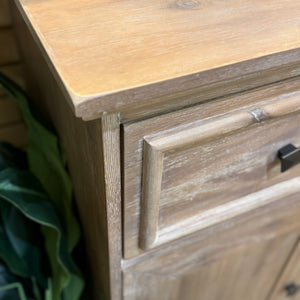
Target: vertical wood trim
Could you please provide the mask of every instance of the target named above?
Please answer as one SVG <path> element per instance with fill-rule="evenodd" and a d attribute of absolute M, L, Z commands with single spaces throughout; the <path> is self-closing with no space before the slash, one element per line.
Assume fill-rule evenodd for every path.
<path fill-rule="evenodd" d="M 122 275 L 121 270 L 122 244 L 121 233 L 122 235 L 121 226 L 121 178 L 120 155 L 120 128 L 119 117 L 117 114 L 113 115 L 107 115 L 105 114 L 101 120 L 102 124 L 103 157 L 104 161 L 105 192 L 106 196 L 106 206 L 108 222 L 107 226 L 108 234 L 108 239 L 110 279 L 110 289 L 111 299 L 118 300 L 122 298 Z"/>
<path fill-rule="evenodd" d="M 144 139 L 143 165 L 142 188 L 141 210 L 140 219 L 140 247 L 145 250 L 149 249 L 155 242 L 157 237 L 159 216 L 159 205 L 161 188 L 162 180 L 163 164 L 163 160 L 164 154 L 160 151 L 155 148 L 151 145 Z"/>

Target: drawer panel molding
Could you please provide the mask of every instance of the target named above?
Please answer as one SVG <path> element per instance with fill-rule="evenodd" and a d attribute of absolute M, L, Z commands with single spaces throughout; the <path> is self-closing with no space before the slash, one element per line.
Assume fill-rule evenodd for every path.
<path fill-rule="evenodd" d="M 207 227 L 231 218 L 239 214 L 245 213 L 283 197 L 285 193 L 290 193 L 300 190 L 299 178 L 284 182 L 238 199 L 203 211 L 185 219 L 173 223 L 168 226 L 159 227 L 160 204 L 164 166 L 164 158 L 169 154 L 182 151 L 185 149 L 219 138 L 223 136 L 232 134 L 237 131 L 244 130 L 248 127 L 257 123 L 262 123 L 280 118 L 299 111 L 300 109 L 300 92 L 295 92 L 270 101 L 261 102 L 259 106 L 255 105 L 225 114 L 199 121 L 181 129 L 177 128 L 175 132 L 162 132 L 157 136 L 144 137 L 143 154 L 143 171 L 140 228 L 140 248 L 146 250 Z"/>

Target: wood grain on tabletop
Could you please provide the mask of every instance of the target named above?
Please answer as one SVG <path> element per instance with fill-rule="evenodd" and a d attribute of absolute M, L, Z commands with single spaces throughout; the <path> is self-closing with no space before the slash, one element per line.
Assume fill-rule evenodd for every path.
<path fill-rule="evenodd" d="M 286 262 L 298 238 L 300 221 L 299 216 L 300 209 L 299 190 L 289 196 L 246 214 L 240 215 L 229 221 L 208 228 L 179 240 L 169 243 L 162 247 L 150 250 L 141 255 L 123 262 L 124 274 L 124 296 L 126 300 L 141 299 L 153 300 L 158 299 L 195 299 L 199 297 L 212 300 L 225 299 L 266 299 Z"/>
<path fill-rule="evenodd" d="M 117 115 L 108 115 L 99 120 L 85 122 L 75 117 L 66 101 L 62 89 L 58 88 L 58 83 L 49 69 L 39 49 L 22 20 L 17 10 L 13 8 L 13 16 L 16 23 L 16 34 L 19 40 L 26 67 L 28 92 L 46 118 L 50 119 L 54 125 L 61 140 L 66 153 L 67 161 L 74 188 L 75 197 L 82 225 L 89 265 L 87 284 L 94 294 L 95 299 L 100 299 L 104 293 L 106 299 L 121 299 L 121 224 L 120 151 L 120 132 L 119 120 Z"/>
<path fill-rule="evenodd" d="M 204 1 L 166 0 L 143 1 L 133 0 L 120 1 L 76 0 L 53 0 L 49 1 L 37 0 L 15 0 L 41 42 L 46 52 L 67 89 L 72 99 L 72 105 L 77 115 L 87 117 L 102 111 L 115 109 L 128 104 L 180 91 L 187 82 L 195 87 L 201 84 L 197 79 L 199 73 L 209 70 L 281 52 L 299 48 L 300 2 L 292 0 L 282 1 L 277 0 L 261 1 L 256 0 L 246 1 L 232 0 L 228 1 L 212 0 Z M 131 95 L 117 92 L 134 89 Z M 171 78 L 170 85 L 163 84 Z M 187 74 L 192 76 L 182 81 Z M 229 71 L 227 77 L 231 76 Z"/>
<path fill-rule="evenodd" d="M 300 146 L 300 137 L 298 128 L 299 120 L 299 115 L 292 112 L 299 110 L 299 87 L 300 79 L 296 78 L 248 92 L 214 101 L 208 102 L 198 106 L 123 126 L 124 146 L 124 251 L 126 259 L 141 253 L 138 242 L 141 236 L 140 220 L 146 224 L 147 230 L 152 226 L 162 232 L 168 228 L 174 229 L 177 222 L 179 226 L 178 237 L 185 232 L 179 228 L 188 228 L 180 223 L 199 213 L 226 203 L 293 177 L 293 172 L 280 174 L 280 164 L 276 157 L 277 151 L 286 144 L 294 142 L 296 146 Z M 162 173 L 159 166 L 151 176 L 160 182 L 160 188 L 150 187 L 151 181 L 144 177 L 144 193 L 152 195 L 153 201 L 146 201 L 145 209 L 141 211 L 142 187 L 142 169 L 147 174 L 147 160 L 143 160 L 143 152 L 145 140 L 159 148 L 161 141 L 174 142 L 164 156 Z M 252 113 L 264 106 L 268 111 L 269 117 L 274 116 L 274 120 L 262 120 L 248 127 L 255 119 Z M 157 209 L 153 212 L 143 213 L 147 208 L 147 202 L 151 205 L 159 202 L 159 219 Z M 202 142 L 201 139 L 205 128 L 211 133 L 211 137 L 207 136 Z M 221 126 L 223 130 L 214 131 L 217 124 Z M 149 166 L 156 167 L 153 161 Z M 231 128 L 233 132 L 225 132 Z M 279 117 L 280 113 L 287 116 Z M 239 124 L 245 124 L 238 129 Z M 219 135 L 223 131 L 223 138 Z M 237 118 L 241 121 L 236 124 Z M 241 184 L 232 184 L 236 181 Z M 234 124 L 234 128 L 229 127 Z M 214 189 L 218 186 L 219 190 Z"/>

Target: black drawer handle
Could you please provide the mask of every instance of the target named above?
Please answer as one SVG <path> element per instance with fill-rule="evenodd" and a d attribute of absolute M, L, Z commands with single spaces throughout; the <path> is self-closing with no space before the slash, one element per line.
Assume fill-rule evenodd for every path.
<path fill-rule="evenodd" d="M 289 144 L 285 146 L 278 151 L 278 156 L 281 161 L 281 172 L 283 172 L 300 163 L 300 147 L 298 148 L 291 144 Z"/>
<path fill-rule="evenodd" d="M 291 284 L 287 284 L 284 289 L 286 290 L 287 296 L 292 296 L 296 294 L 299 290 L 299 286 L 294 283 L 289 283 Z"/>

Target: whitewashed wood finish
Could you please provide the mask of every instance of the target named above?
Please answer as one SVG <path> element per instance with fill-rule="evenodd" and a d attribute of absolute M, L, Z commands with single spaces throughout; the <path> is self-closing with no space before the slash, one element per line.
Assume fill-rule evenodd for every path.
<path fill-rule="evenodd" d="M 138 256 L 123 261 L 123 267 L 124 271 L 133 270 L 137 272 L 141 272 L 162 274 L 166 275 L 171 274 L 182 274 L 187 270 L 193 268 L 196 262 L 201 262 L 205 263 L 211 260 L 216 260 L 226 252 L 239 247 L 246 247 L 283 235 L 294 232 L 298 235 L 300 226 L 299 211 L 300 206 L 298 193 L 294 193 L 287 198 L 272 202 L 268 205 L 261 207 L 243 215 L 239 215 L 223 223 L 218 223 L 199 232 L 194 233 L 185 237 L 180 240 L 173 241 L 168 243 L 162 247 L 151 249 Z M 178 259 L 183 252 L 184 253 L 183 260 Z M 297 173 L 293 171 L 293 176 Z"/>
<path fill-rule="evenodd" d="M 295 299 L 299 299 L 300 295 L 299 296 L 299 291 L 294 295 L 288 295 L 288 294 L 285 288 L 288 284 L 295 283 L 299 288 L 300 282 L 300 248 L 299 237 L 295 246 L 292 250 L 289 256 L 286 264 L 276 283 L 269 299 L 267 300 L 282 300 Z"/>
<path fill-rule="evenodd" d="M 143 252 L 139 248 L 139 234 L 144 225 L 140 221 L 140 213 L 143 219 L 145 215 L 140 209 L 142 190 L 142 157 L 144 141 L 156 140 L 163 141 L 174 136 L 175 148 L 182 143 L 186 143 L 183 139 L 190 139 L 191 144 L 165 156 L 160 203 L 160 218 L 158 223 L 162 229 L 197 214 L 202 210 L 209 209 L 254 192 L 290 178 L 288 173 L 280 175 L 279 161 L 275 159 L 278 149 L 289 142 L 300 143 L 300 139 L 298 127 L 299 121 L 299 115 L 292 114 L 284 118 L 280 117 L 254 124 L 255 118 L 248 112 L 266 105 L 275 118 L 277 112 L 284 114 L 299 106 L 299 79 L 295 78 L 284 82 L 204 104 L 188 109 L 124 126 L 124 230 L 125 238 L 124 243 L 125 257 L 129 258 Z M 189 201 L 187 197 L 193 193 L 200 195 L 204 187 L 204 197 L 206 192 L 214 191 L 219 185 L 209 181 L 207 175 L 211 173 L 225 183 L 219 190 L 215 192 L 207 202 Z M 214 130 L 214 120 L 220 122 L 225 118 L 233 128 L 223 127 L 223 137 L 219 137 L 218 132 Z M 239 174 L 232 173 L 232 180 L 226 179 L 227 165 L 235 169 Z M 207 129 L 207 134 L 213 136 L 199 143 L 195 141 L 204 137 L 204 131 L 200 130 L 202 124 Z M 229 118 L 235 115 L 242 116 L 240 124 L 233 123 L 234 118 Z M 230 134 L 225 132 L 253 123 L 250 127 L 234 131 Z M 151 165 L 147 165 L 145 160 L 144 172 L 151 172 Z M 201 172 L 201 164 L 207 168 L 206 177 Z M 231 184 L 235 181 L 239 182 L 244 175 L 245 179 L 238 184 Z M 186 134 L 179 136 L 183 132 L 190 132 L 193 136 Z M 154 172 L 157 179 L 162 175 Z M 172 194 L 166 192 L 173 188 Z M 292 106 L 288 107 L 289 98 Z M 248 168 L 248 173 L 242 174 Z M 238 162 L 239 157 L 243 162 Z M 218 176 L 218 170 L 222 171 Z M 152 234 L 152 240 L 156 238 Z"/>
<path fill-rule="evenodd" d="M 144 140 L 143 167 L 143 175 L 142 184 L 143 188 L 142 192 L 141 205 L 142 206 L 140 218 L 140 247 L 143 249 L 147 249 L 151 247 L 156 241 L 159 222 L 159 197 L 161 189 L 161 185 L 163 170 L 163 160 L 164 154 L 162 151 L 158 151 Z"/>
<path fill-rule="evenodd" d="M 236 156 L 240 153 L 233 148 L 236 144 L 232 142 L 232 149 L 221 148 L 221 155 L 226 152 L 227 164 L 221 173 L 222 164 L 218 160 L 218 149 L 210 147 L 210 155 L 213 159 L 208 167 L 206 163 L 202 163 L 202 167 L 208 168 L 208 172 L 203 173 L 200 165 L 198 170 L 192 168 L 192 164 L 196 164 L 197 156 L 184 151 L 185 148 L 207 143 L 212 140 L 224 138 L 224 135 L 232 134 L 236 131 L 243 130 L 243 134 L 248 138 L 253 137 L 246 132 L 246 128 L 256 123 L 260 123 L 282 117 L 300 110 L 300 91 L 266 103 L 261 103 L 231 113 L 192 123 L 190 126 L 186 125 L 182 128 L 178 127 L 172 132 L 161 132 L 159 136 L 144 138 L 144 153 L 141 216 L 141 226 L 140 239 L 145 250 L 203 228 L 216 222 L 220 222 L 238 213 L 245 212 L 244 202 L 246 202 L 248 211 L 260 205 L 264 205 L 267 200 L 263 201 L 262 196 L 255 193 L 249 197 L 220 205 L 207 210 L 201 205 L 200 212 L 195 203 L 199 201 L 207 201 L 203 195 L 209 194 L 208 189 L 214 190 L 211 194 L 215 197 L 218 191 L 208 184 L 212 180 L 216 186 L 223 179 L 222 186 L 227 181 L 226 177 L 222 176 L 225 171 L 228 177 L 232 173 L 241 174 L 241 169 L 250 176 L 254 173 L 258 174 L 257 169 L 261 167 L 255 161 L 260 161 L 263 156 L 265 160 L 261 164 L 266 164 L 265 156 L 276 156 L 276 152 L 260 153 L 262 149 L 250 154 L 247 148 L 242 155 L 248 159 L 245 166 L 240 167 L 228 164 L 228 155 Z M 161 218 L 167 218 L 173 220 L 167 227 L 159 226 L 160 207 L 164 206 L 178 206 L 183 219 L 176 222 L 176 217 L 167 212 Z M 167 179 L 171 184 L 170 191 L 166 193 L 162 204 L 161 195 L 163 177 L 168 171 L 173 173 L 171 179 Z M 195 210 L 195 215 L 185 215 L 180 200 L 185 201 L 186 197 L 190 199 L 189 209 Z M 170 170 L 164 171 L 164 159 L 168 153 L 181 152 L 181 156 L 170 157 Z M 282 188 L 274 186 L 261 194 L 276 200 L 273 190 L 277 195 Z M 295 120 L 284 120 L 290 127 L 297 131 L 300 117 Z M 258 133 L 265 139 L 270 128 L 265 129 L 261 123 Z M 264 177 L 259 175 L 256 182 L 252 180 L 251 185 L 256 187 Z M 225 198 L 226 189 L 220 189 L 221 198 Z M 275 145 L 276 148 L 281 142 L 282 135 L 288 135 L 281 132 L 280 138 Z M 249 185 L 244 186 L 241 182 L 238 189 L 249 189 Z M 243 142 L 238 136 L 233 136 L 236 143 Z M 197 150 L 200 161 L 204 149 Z M 186 177 L 182 173 L 189 174 L 189 182 L 186 182 Z M 264 141 L 262 140 L 258 147 L 264 147 Z M 187 165 L 187 170 L 183 168 L 178 164 Z M 300 136 L 294 135 L 294 140 L 297 136 L 300 145 Z M 191 163 L 181 162 L 184 160 L 191 160 Z M 234 164 L 239 163 L 235 157 Z M 277 141 L 272 137 L 273 144 Z M 177 181 L 173 172 L 178 176 Z M 279 126 L 276 122 L 273 126 Z M 198 176 L 194 172 L 202 174 Z M 193 190 L 190 186 L 196 186 Z M 205 177 L 210 176 L 208 181 Z M 238 176 L 235 177 L 238 183 Z M 248 143 L 246 147 L 251 147 Z M 202 196 L 198 196 L 202 191 Z"/>
<path fill-rule="evenodd" d="M 188 85 L 192 82 L 186 82 L 182 84 L 181 89 L 183 91 L 155 98 L 150 96 L 154 89 L 150 89 L 146 92 L 149 94 L 149 100 L 131 105 L 130 104 L 120 108 L 121 114 L 121 121 L 124 123 L 144 119 L 168 112 L 180 109 L 209 100 L 230 95 L 266 85 L 282 80 L 300 75 L 300 65 L 298 60 L 300 57 L 300 49 L 297 51 L 290 51 L 287 53 L 282 53 L 276 57 L 270 56 L 266 61 L 265 58 L 257 60 L 256 62 L 248 61 L 233 66 L 220 68 L 217 75 L 214 70 L 202 73 L 197 76 L 197 80 L 199 80 L 199 87 L 188 89 Z M 126 91 L 126 98 L 135 98 L 135 94 Z M 167 84 L 161 90 L 169 91 Z"/>
<path fill-rule="evenodd" d="M 165 132 L 160 132 L 159 136 L 149 137 L 145 137 L 145 142 L 151 147 L 158 151 L 165 153 L 173 153 L 181 150 L 179 149 L 192 146 L 196 144 L 227 135 L 239 130 L 246 130 L 246 128 L 257 123 L 262 123 L 266 121 L 273 121 L 273 119 L 280 117 L 284 117 L 289 114 L 300 111 L 300 90 L 285 95 L 281 95 L 276 99 L 260 103 L 228 113 L 224 112 L 224 114 L 215 116 L 208 119 L 200 120 L 181 127 L 177 127 L 172 130 Z"/>
<path fill-rule="evenodd" d="M 261 69 L 275 68 L 274 61 L 278 64 L 280 54 L 282 64 L 286 64 L 290 57 L 290 53 L 282 53 L 295 50 L 299 54 L 300 43 L 298 38 L 299 18 L 298 12 L 300 8 L 298 1 L 290 0 L 282 1 L 270 0 L 266 3 L 261 1 L 247 1 L 231 0 L 226 2 L 210 0 L 204 1 L 167 1 L 153 0 L 149 2 L 128 0 L 124 1 L 72 0 L 15 0 L 23 14 L 25 19 L 32 28 L 35 36 L 41 44 L 46 55 L 54 66 L 55 75 L 68 92 L 71 106 L 77 115 L 86 118 L 95 118 L 103 112 L 118 112 L 123 106 L 130 106 L 193 88 L 198 88 L 206 77 L 210 79 L 211 83 L 220 81 L 219 76 L 226 80 L 252 73 L 255 68 Z M 239 67 L 238 64 L 247 60 L 248 64 Z M 276 60 L 269 59 L 272 54 Z"/>
<path fill-rule="evenodd" d="M 124 296 L 126 300 L 141 299 L 153 300 L 158 299 L 185 299 L 192 300 L 197 299 L 222 300 L 235 299 L 266 300 L 292 249 L 298 239 L 300 222 L 299 217 L 300 208 L 299 191 L 286 197 L 254 210 L 250 213 L 238 216 L 221 224 L 220 223 L 184 238 L 183 242 L 173 241 L 165 246 L 150 250 L 135 258 L 123 262 L 124 274 Z"/>
<path fill-rule="evenodd" d="M 147 250 L 149 249 L 197 231 L 213 225 L 219 223 L 223 222 L 238 215 L 240 215 L 283 198 L 296 193 L 300 194 L 300 177 L 299 177 L 274 185 L 271 187 L 230 202 L 202 212 L 169 226 L 169 227 L 159 229 L 157 225 L 154 232 L 150 231 L 153 227 L 152 223 L 157 224 L 159 220 L 151 220 L 150 225 L 145 224 L 146 230 L 141 232 L 141 238 L 143 242 L 143 249 Z M 151 239 L 145 235 L 149 232 Z M 143 222 L 143 214 L 141 217 L 141 222 Z M 159 212 L 159 207 L 157 207 L 157 211 Z M 154 241 L 152 235 L 155 236 Z M 146 228 L 149 226 L 150 229 Z"/>
<path fill-rule="evenodd" d="M 159 275 L 155 272 L 126 272 L 124 276 L 125 280 L 125 291 L 124 300 L 179 300 L 183 299 L 188 300 L 202 299 L 207 300 L 266 300 L 266 297 L 283 265 L 290 250 L 295 242 L 295 233 L 284 237 L 279 237 L 274 240 L 263 242 L 241 249 L 235 249 L 228 253 L 225 253 L 216 260 L 203 263 L 196 263 L 191 269 L 180 275 L 174 274 L 165 275 L 160 273 L 158 268 Z"/>
<path fill-rule="evenodd" d="M 140 76 L 140 69 L 129 59 L 124 61 L 133 65 L 131 76 L 118 70 L 123 66 L 114 60 L 115 68 L 111 68 L 113 54 L 100 56 L 99 25 L 112 25 L 113 30 L 119 30 L 120 19 L 129 17 L 138 11 L 149 16 L 148 8 L 158 16 L 162 16 L 159 6 L 163 2 L 139 3 L 130 1 L 112 2 L 68 0 L 64 1 L 16 0 L 40 48 L 35 46 L 23 23 L 16 26 L 29 68 L 30 84 L 30 93 L 55 125 L 65 146 L 82 222 L 94 281 L 95 299 L 101 298 L 100 285 L 107 298 L 122 299 L 122 292 L 126 300 L 155 299 L 197 299 L 198 295 L 207 299 L 220 300 L 223 294 L 230 300 L 253 300 L 267 293 L 293 246 L 300 226 L 299 182 L 299 166 L 284 174 L 278 175 L 279 163 L 275 159 L 274 149 L 288 141 L 282 138 L 266 150 L 273 150 L 266 173 L 268 184 L 259 186 L 258 191 L 245 192 L 251 196 L 242 197 L 235 192 L 226 194 L 237 198 L 240 202 L 225 199 L 228 205 L 214 202 L 221 207 L 219 219 L 223 217 L 224 208 L 232 211 L 229 219 L 227 214 L 221 222 L 213 222 L 176 241 L 171 240 L 167 243 L 145 252 L 138 248 L 138 234 L 144 230 L 149 230 L 140 240 L 140 244 L 153 244 L 156 238 L 152 228 L 167 227 L 162 221 L 171 212 L 166 201 L 161 209 L 150 212 L 144 200 L 144 212 L 140 210 L 141 194 L 155 201 L 155 193 L 150 195 L 152 186 L 165 192 L 165 175 L 171 168 L 172 162 L 185 151 L 199 147 L 199 136 L 182 134 L 187 140 L 173 152 L 167 148 L 164 160 L 155 158 L 157 154 L 150 143 L 171 136 L 177 144 L 176 130 L 189 132 L 193 124 L 216 116 L 258 103 L 277 100 L 282 103 L 299 91 L 299 79 L 294 79 L 227 98 L 211 101 L 214 97 L 219 97 L 299 75 L 299 53 L 296 26 L 298 22 L 295 2 L 282 3 L 275 0 L 268 7 L 263 3 L 232 3 L 241 7 L 254 7 L 268 13 L 265 18 L 279 20 L 277 13 L 281 16 L 280 22 L 263 28 L 275 29 L 278 34 L 261 29 L 258 23 L 247 20 L 260 31 L 252 35 L 253 47 L 244 47 L 244 52 L 230 44 L 230 49 L 223 48 L 224 63 L 216 62 L 215 71 L 210 67 L 199 69 L 194 59 L 201 56 L 190 56 L 185 41 L 192 42 L 191 47 L 199 54 L 194 42 L 199 40 L 188 34 L 181 44 L 175 34 L 177 23 L 167 36 L 187 49 L 173 52 L 179 57 L 174 61 L 167 52 L 163 56 L 169 59 L 174 68 L 158 68 L 164 60 L 159 60 L 157 64 L 147 64 L 146 77 Z M 277 116 L 276 109 L 269 111 L 277 120 L 266 120 L 264 124 L 252 124 L 248 129 L 248 115 L 241 115 L 242 123 L 222 135 L 229 139 L 235 134 L 236 146 L 245 132 L 252 137 L 263 126 L 266 137 L 267 128 L 276 127 L 288 138 L 294 135 L 299 115 Z M 189 109 L 137 123 L 124 125 L 123 137 L 124 204 L 123 208 L 125 231 L 123 236 L 121 228 L 120 137 L 120 120 L 128 122 L 200 103 L 204 104 Z M 153 162 L 161 175 L 153 178 L 153 183 L 147 186 L 148 176 L 144 176 L 144 189 L 142 193 L 142 143 L 146 144 L 144 174 L 150 174 Z M 209 9 L 203 8 L 196 0 L 192 5 L 203 13 L 227 10 L 222 2 L 216 1 L 207 1 Z M 175 2 L 178 16 L 197 16 L 197 10 L 183 9 L 189 7 L 188 2 Z M 125 275 L 123 284 L 121 271 L 121 237 L 124 237 L 125 255 L 134 259 L 122 261 L 122 267 Z M 221 17 L 229 20 L 232 28 L 238 30 L 249 27 L 237 26 L 241 21 L 231 19 L 234 14 Z M 68 101 L 77 115 L 86 120 L 102 116 L 101 120 L 86 122 L 76 119 L 67 105 Z M 176 75 L 176 67 L 185 68 L 191 66 L 197 69 Z M 155 48 L 144 43 L 139 54 L 143 55 Z M 230 284 L 226 284 L 224 277 L 238 283 L 238 289 L 233 291 Z M 245 288 L 258 286 L 257 290 L 243 298 Z M 150 229 L 139 223 L 140 216 L 152 224 Z M 110 30 L 102 30 L 101 39 L 107 35 L 107 41 L 111 42 Z M 266 43 L 265 36 L 276 39 L 280 36 L 281 45 L 273 40 Z M 212 135 L 212 141 L 205 139 L 205 144 L 220 139 L 217 133 Z M 119 11 L 119 19 L 104 10 Z M 211 285 L 211 277 L 218 280 L 218 289 Z M 279 110 L 281 115 L 290 113 L 291 108 L 284 112 L 284 105 Z M 235 60 L 226 61 L 226 55 L 234 54 Z M 129 53 L 117 46 L 118 55 Z M 95 48 L 87 44 L 95 38 L 97 43 Z M 107 61 L 106 73 L 101 70 L 103 61 Z M 112 92 L 104 93 L 102 87 L 110 87 Z M 147 80 L 148 76 L 157 76 L 152 83 Z M 248 205 L 239 206 L 249 201 L 252 205 L 250 213 Z M 188 30 L 201 36 L 195 27 Z M 34 91 L 36 81 L 42 90 Z M 122 81 L 114 75 L 123 75 L 126 80 Z M 261 145 L 261 138 L 250 143 Z M 133 85 L 134 80 L 141 81 L 141 86 Z M 244 149 L 235 149 L 234 153 L 244 153 Z M 173 213 L 170 222 L 178 221 Z M 279 127 L 288 121 L 290 127 Z M 214 62 L 215 57 L 203 56 Z M 158 23 L 152 29 L 163 28 Z M 171 73 L 163 78 L 164 71 Z M 89 35 L 94 29 L 97 35 Z M 284 45 L 282 37 L 289 41 Z M 88 18 L 91 23 L 82 22 Z M 162 182 L 162 189 L 156 182 Z M 94 14 L 86 14 L 88 9 Z M 205 33 L 206 37 L 216 38 Z M 252 110 L 253 120 L 256 112 Z M 249 40 L 249 35 L 242 38 Z M 112 116 L 105 111 L 113 112 Z"/>
<path fill-rule="evenodd" d="M 122 246 L 122 237 L 121 220 L 122 216 L 121 199 L 121 189 L 120 154 L 120 120 L 119 115 L 104 115 L 101 120 L 102 124 L 102 130 L 104 174 L 104 178 L 101 178 L 104 182 L 106 202 L 107 230 L 108 237 L 107 240 L 110 259 L 109 266 L 109 293 L 111 299 L 122 299 L 122 277 L 121 268 Z M 101 218 L 101 215 L 99 211 L 97 218 Z"/>

